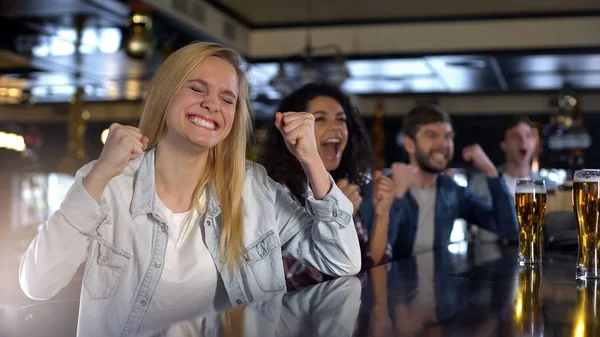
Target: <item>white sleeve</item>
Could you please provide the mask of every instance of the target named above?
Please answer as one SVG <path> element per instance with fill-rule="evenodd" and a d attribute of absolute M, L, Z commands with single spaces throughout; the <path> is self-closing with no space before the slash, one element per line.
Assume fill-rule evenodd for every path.
<path fill-rule="evenodd" d="M 43 226 L 30 245 L 22 258 L 19 273 L 19 280 L 21 288 L 28 297 L 38 300 L 45 300 L 53 297 L 63 288 L 68 285 L 80 265 L 86 260 L 88 247 L 100 224 L 107 219 L 110 212 L 106 201 L 103 196 L 99 204 L 92 198 L 82 184 L 82 180 L 92 164 L 88 164 L 77 172 L 75 182 L 67 194 L 60 207 Z"/>

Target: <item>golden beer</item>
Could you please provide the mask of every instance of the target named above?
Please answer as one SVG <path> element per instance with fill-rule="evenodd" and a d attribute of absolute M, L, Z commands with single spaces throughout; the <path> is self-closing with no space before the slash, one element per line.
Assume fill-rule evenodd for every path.
<path fill-rule="evenodd" d="M 591 181 L 587 178 L 586 181 L 579 181 L 575 180 L 573 184 L 572 200 L 574 209 L 578 224 L 578 245 L 577 278 L 599 278 L 599 256 L 598 258 L 599 246 L 600 200 L 599 195 L 600 193 L 598 181 Z"/>
<path fill-rule="evenodd" d="M 543 247 L 543 221 L 546 208 L 546 192 L 531 191 L 531 193 L 517 192 L 515 195 L 515 204 L 517 217 L 519 225 L 519 264 L 523 265 L 528 264 L 536 264 L 541 262 Z"/>

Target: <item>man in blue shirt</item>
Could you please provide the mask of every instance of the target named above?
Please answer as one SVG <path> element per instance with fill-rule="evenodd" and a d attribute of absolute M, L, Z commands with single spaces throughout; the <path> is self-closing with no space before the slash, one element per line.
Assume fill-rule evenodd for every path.
<path fill-rule="evenodd" d="M 503 237 L 515 237 L 518 233 L 518 225 L 514 208 L 514 201 L 498 171 L 478 144 L 464 147 L 462 154 L 463 159 L 485 174 L 492 201 L 491 205 L 483 201 L 467 188 L 457 185 L 452 178 L 444 174 L 454 154 L 454 132 L 451 120 L 446 111 L 435 105 L 416 106 L 405 118 L 403 128 L 405 149 L 409 156 L 409 164 L 393 163 L 392 170 L 396 193 L 396 199 L 393 206 L 399 217 L 398 225 L 389 228 L 389 241 L 392 246 L 395 258 L 400 258 L 424 251 L 444 247 L 448 245 L 454 222 L 457 218 L 463 218 Z"/>
<path fill-rule="evenodd" d="M 505 155 L 505 163 L 496 168 L 501 174 L 510 195 L 514 197 L 517 179 L 528 179 L 545 180 L 547 191 L 556 190 L 557 186 L 556 183 L 549 179 L 541 177 L 538 173 L 532 171 L 532 158 L 537 148 L 539 140 L 538 134 L 534 131 L 533 124 L 529 118 L 523 115 L 513 116 L 506 119 L 503 129 L 503 137 L 500 143 L 500 147 Z M 476 173 L 471 176 L 468 184 L 469 188 L 483 200 L 489 203 L 493 200 L 488 187 L 486 176 L 480 173 Z M 495 241 L 498 239 L 496 235 L 484 230 L 479 232 L 479 237 L 481 241 Z"/>

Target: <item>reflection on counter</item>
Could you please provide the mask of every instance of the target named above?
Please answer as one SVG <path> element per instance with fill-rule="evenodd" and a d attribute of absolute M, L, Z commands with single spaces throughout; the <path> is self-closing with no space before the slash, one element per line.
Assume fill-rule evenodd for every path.
<path fill-rule="evenodd" d="M 577 304 L 574 317 L 574 323 L 572 336 L 575 337 L 600 336 L 600 298 L 599 300 L 600 290 L 599 286 L 600 281 L 596 279 L 590 279 L 586 280 L 577 280 Z"/>
<path fill-rule="evenodd" d="M 541 275 L 541 271 L 539 267 L 523 266 L 519 266 L 518 275 L 518 282 L 513 301 L 513 331 L 520 336 L 544 336 L 544 320 L 542 310 L 542 304 L 539 296 L 539 292 Z"/>
<path fill-rule="evenodd" d="M 202 316 L 181 322 L 163 322 L 165 328 L 152 331 L 145 331 L 136 336 L 141 337 L 178 337 L 185 336 L 222 337 L 305 336 L 323 337 L 330 336 L 353 336 L 361 301 L 361 282 L 355 277 L 344 277 L 324 283 L 295 292 L 259 301 L 244 307 L 233 308 L 225 312 Z"/>
<path fill-rule="evenodd" d="M 541 268 L 517 267 L 517 248 L 494 245 L 461 245 L 456 249 L 428 252 L 372 269 L 355 277 L 341 278 L 297 291 L 268 298 L 223 312 L 204 314 L 191 312 L 180 322 L 169 321 L 168 315 L 164 315 L 164 321 L 154 322 L 155 330 L 135 332 L 139 337 L 162 336 L 329 336 L 379 337 L 390 336 L 459 336 L 463 337 L 558 336 L 580 337 L 600 335 L 600 280 L 575 281 L 576 255 L 574 251 L 546 251 Z M 66 290 L 50 301 L 38 302 L 24 302 L 11 297 L 0 297 L 0 337 L 15 337 L 25 336 L 66 337 L 75 336 L 81 280 L 79 275 Z"/>

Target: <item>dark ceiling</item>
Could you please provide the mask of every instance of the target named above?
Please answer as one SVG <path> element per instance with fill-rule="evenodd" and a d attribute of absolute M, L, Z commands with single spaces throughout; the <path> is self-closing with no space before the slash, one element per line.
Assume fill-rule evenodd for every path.
<path fill-rule="evenodd" d="M 412 22 L 510 18 L 589 15 L 600 11 L 600 3 L 596 0 L 589 0 L 499 1 L 463 0 L 454 0 L 451 5 L 444 5 L 440 0 L 401 1 L 379 0 L 253 0 L 205 0 L 209 3 L 252 28 L 295 27 L 299 26 L 360 24 L 390 22 Z"/>
<path fill-rule="evenodd" d="M 132 9 L 125 1 L 111 0 L 31 0 L 26 3 L 19 0 L 6 0 L 0 6 L 0 26 L 9 28 L 0 30 L 0 89 L 8 83 L 21 90 L 30 90 L 39 102 L 67 102 L 78 86 L 85 88 L 86 100 L 136 100 L 141 98 L 145 85 L 162 61 L 167 49 L 175 49 L 195 40 L 209 40 L 206 36 L 185 29 L 176 22 L 172 22 L 160 13 L 151 12 L 153 29 L 154 51 L 143 59 L 135 59 L 124 53 L 123 46 L 130 34 L 128 22 Z M 82 40 L 79 55 L 75 52 L 76 26 L 78 18 L 85 18 Z"/>
<path fill-rule="evenodd" d="M 581 91 L 595 91 L 600 89 L 600 54 L 588 53 L 566 54 L 548 53 L 533 55 L 516 53 L 501 55 L 443 55 L 401 58 L 350 60 L 346 62 L 352 77 L 342 85 L 345 90 L 354 94 L 416 94 L 439 93 L 454 94 L 477 93 L 501 93 L 555 91 L 560 89 L 568 81 Z M 267 83 L 275 75 L 279 64 L 271 62 L 253 64 L 250 70 L 250 79 L 254 90 L 276 99 L 278 95 Z M 289 66 L 291 77 L 300 67 Z"/>
<path fill-rule="evenodd" d="M 3 89 L 15 87 L 23 91 L 31 91 L 39 102 L 68 101 L 78 85 L 84 87 L 88 100 L 139 100 L 143 95 L 144 87 L 163 58 L 163 52 L 169 40 L 175 49 L 193 40 L 208 40 L 206 36 L 189 30 L 158 12 L 152 12 L 155 50 L 146 60 L 131 59 L 123 50 L 122 45 L 129 35 L 127 18 L 131 10 L 126 2 L 114 0 L 57 0 L 53 1 L 33 0 L 26 3 L 19 0 L 7 0 L 0 7 L 0 25 L 11 28 L 0 31 L 0 97 Z M 434 93 L 458 94 L 554 91 L 559 90 L 567 80 L 581 91 L 600 91 L 600 50 L 581 50 L 507 51 L 491 54 L 418 55 L 400 59 L 389 55 L 381 58 L 353 59 L 346 61 L 352 77 L 342 85 L 351 94 L 391 94 L 408 95 Z M 249 76 L 256 104 L 267 107 L 281 96 L 267 83 L 277 72 L 277 62 L 262 62 L 249 65 Z M 86 21 L 80 59 L 75 56 L 74 39 L 75 33 L 74 24 L 78 15 L 86 15 Z M 300 68 L 291 63 L 288 67 L 292 74 Z"/>

